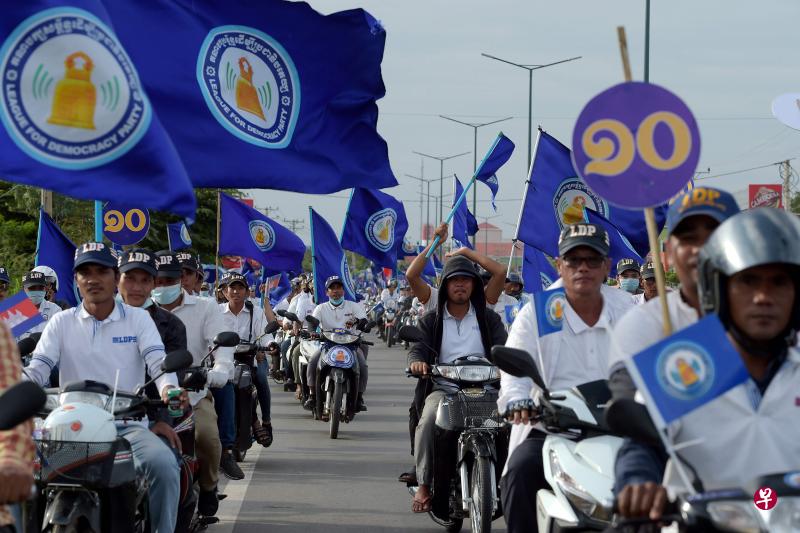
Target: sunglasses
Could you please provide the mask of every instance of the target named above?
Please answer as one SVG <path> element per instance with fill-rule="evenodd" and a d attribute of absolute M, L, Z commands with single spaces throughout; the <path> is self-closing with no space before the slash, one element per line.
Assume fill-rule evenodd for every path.
<path fill-rule="evenodd" d="M 579 268 L 582 263 L 586 263 L 587 267 L 594 269 L 598 268 L 605 262 L 605 257 L 597 255 L 591 256 L 566 256 L 561 259 L 569 268 Z"/>

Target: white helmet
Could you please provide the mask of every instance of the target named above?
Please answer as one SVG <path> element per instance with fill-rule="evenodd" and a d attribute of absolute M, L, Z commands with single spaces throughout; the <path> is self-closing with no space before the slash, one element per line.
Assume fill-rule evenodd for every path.
<path fill-rule="evenodd" d="M 58 290 L 58 277 L 56 273 L 53 269 L 47 266 L 41 265 L 36 267 L 31 271 L 43 273 L 47 282 L 54 285 L 53 289 L 56 293 Z"/>

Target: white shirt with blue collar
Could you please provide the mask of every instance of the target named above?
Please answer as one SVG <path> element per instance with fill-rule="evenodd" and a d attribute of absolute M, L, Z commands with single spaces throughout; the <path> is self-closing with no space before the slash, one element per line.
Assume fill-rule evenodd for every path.
<path fill-rule="evenodd" d="M 451 363 L 460 357 L 478 354 L 486 358 L 479 326 L 474 308 L 470 302 L 470 306 L 464 317 L 460 321 L 451 315 L 445 303 L 443 315 L 443 332 L 439 358 L 439 362 L 444 364 Z"/>

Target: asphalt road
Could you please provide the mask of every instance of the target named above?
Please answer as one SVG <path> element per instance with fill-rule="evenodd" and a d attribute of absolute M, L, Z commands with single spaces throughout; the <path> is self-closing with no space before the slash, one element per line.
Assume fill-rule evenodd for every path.
<path fill-rule="evenodd" d="M 221 482 L 222 491 L 229 497 L 221 502 L 219 513 L 220 523 L 209 527 L 209 533 L 360 532 L 444 532 L 442 528 L 431 521 L 427 514 L 414 515 L 411 511 L 411 498 L 404 484 L 397 483 L 397 476 L 410 467 L 408 428 L 408 408 L 413 395 L 414 380 L 405 377 L 406 353 L 402 346 L 387 349 L 384 344 L 369 348 L 370 381 L 365 398 L 369 411 L 359 414 L 352 423 L 340 425 L 339 439 L 331 440 L 328 435 L 328 424 L 313 420 L 291 393 L 283 392 L 282 387 L 272 383 L 272 416 L 275 438 L 273 445 L 266 449 L 254 444 L 242 466 L 246 476 L 243 481 Z M 493 530 L 504 531 L 502 520 L 494 521 Z M 468 520 L 463 531 L 469 531 Z"/>

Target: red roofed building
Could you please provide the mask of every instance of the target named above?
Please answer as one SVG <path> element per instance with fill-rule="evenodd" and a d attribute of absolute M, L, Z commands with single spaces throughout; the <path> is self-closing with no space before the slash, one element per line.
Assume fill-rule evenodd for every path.
<path fill-rule="evenodd" d="M 475 236 L 476 241 L 475 246 L 476 251 L 480 253 L 496 259 L 501 258 L 508 258 L 511 251 L 511 238 L 503 238 L 502 230 L 498 227 L 486 222 L 478 224 L 479 231 Z"/>

